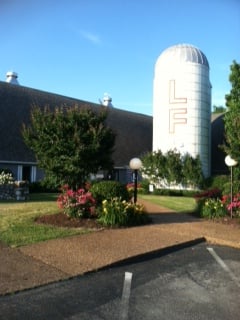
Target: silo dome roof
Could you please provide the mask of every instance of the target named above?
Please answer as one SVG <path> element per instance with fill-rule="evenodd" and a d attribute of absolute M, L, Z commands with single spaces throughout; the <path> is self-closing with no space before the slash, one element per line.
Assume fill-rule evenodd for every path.
<path fill-rule="evenodd" d="M 180 62 L 186 62 L 195 63 L 199 64 L 204 65 L 209 68 L 209 64 L 207 59 L 205 55 L 201 50 L 194 46 L 189 44 L 179 44 L 170 47 L 163 51 L 163 52 L 159 57 L 158 62 Z"/>

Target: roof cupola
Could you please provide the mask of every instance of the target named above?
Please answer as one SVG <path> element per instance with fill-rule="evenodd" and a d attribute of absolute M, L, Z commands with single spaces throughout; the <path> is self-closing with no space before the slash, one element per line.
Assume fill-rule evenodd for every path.
<path fill-rule="evenodd" d="M 112 99 L 110 95 L 108 93 L 104 93 L 103 102 L 101 103 L 105 106 L 109 107 L 113 107 L 112 103 Z"/>
<path fill-rule="evenodd" d="M 17 79 L 18 78 L 18 74 L 16 72 L 10 71 L 6 73 L 6 82 L 17 85 L 19 85 L 19 83 Z"/>

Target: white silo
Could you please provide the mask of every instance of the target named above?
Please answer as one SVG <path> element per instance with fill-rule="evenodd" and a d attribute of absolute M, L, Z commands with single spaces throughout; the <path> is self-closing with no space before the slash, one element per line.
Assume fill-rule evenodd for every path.
<path fill-rule="evenodd" d="M 202 169 L 205 177 L 210 176 L 210 139 L 211 95 L 211 84 L 209 78 L 209 65 L 206 56 L 197 48 L 191 45 L 183 44 L 179 44 L 166 49 L 159 57 L 155 66 L 153 101 L 153 151 L 161 150 L 164 153 L 170 150 L 177 149 L 181 154 L 188 153 L 193 157 L 199 155 L 202 163 Z"/>

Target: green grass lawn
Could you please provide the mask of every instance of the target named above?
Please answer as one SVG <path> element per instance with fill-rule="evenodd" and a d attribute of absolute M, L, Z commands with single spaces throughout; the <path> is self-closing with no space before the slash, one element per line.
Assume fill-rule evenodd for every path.
<path fill-rule="evenodd" d="M 195 211 L 196 207 L 196 203 L 194 199 L 195 198 L 190 197 L 178 196 L 169 196 L 149 195 L 144 195 L 140 194 L 138 195 L 139 199 L 141 199 L 146 200 L 158 205 L 171 209 L 177 212 L 193 213 Z"/>
<path fill-rule="evenodd" d="M 15 247 L 52 239 L 70 236 L 88 232 L 78 229 L 62 228 L 51 226 L 36 224 L 34 221 L 37 216 L 48 214 L 53 214 L 59 212 L 56 201 L 57 197 L 57 194 L 31 194 L 29 201 L 0 201 L 0 240 L 10 246 Z"/>
<path fill-rule="evenodd" d="M 83 230 L 71 228 L 63 228 L 34 223 L 35 218 L 42 215 L 53 214 L 59 212 L 56 201 L 57 197 L 57 194 L 31 194 L 29 201 L 0 201 L 0 240 L 10 246 L 15 247 L 21 246 L 51 239 L 61 238 L 84 233 L 91 231 L 87 230 Z M 193 198 L 183 197 L 153 196 L 155 195 L 140 195 L 139 193 L 138 197 L 147 200 L 164 207 L 172 209 L 178 212 L 193 212 L 195 208 L 195 202 Z"/>

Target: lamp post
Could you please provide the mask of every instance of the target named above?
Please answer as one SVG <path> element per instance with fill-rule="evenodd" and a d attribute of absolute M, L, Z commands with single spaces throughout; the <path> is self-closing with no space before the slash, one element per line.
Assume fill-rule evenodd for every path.
<path fill-rule="evenodd" d="M 237 161 L 233 159 L 232 159 L 230 155 L 227 155 L 225 158 L 225 162 L 228 167 L 230 167 L 231 181 L 231 204 L 232 204 L 233 198 L 233 166 L 237 165 Z M 232 205 L 231 206 L 231 219 L 232 217 Z"/>
<path fill-rule="evenodd" d="M 138 174 L 138 170 L 141 168 L 142 164 L 141 160 L 138 158 L 133 158 L 132 160 L 131 158 L 129 165 L 130 167 L 133 171 L 134 188 L 134 204 L 136 204 L 137 200 L 137 188 Z"/>

